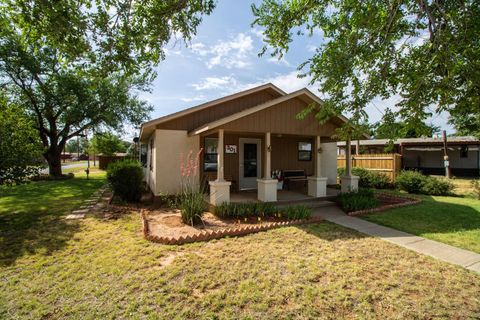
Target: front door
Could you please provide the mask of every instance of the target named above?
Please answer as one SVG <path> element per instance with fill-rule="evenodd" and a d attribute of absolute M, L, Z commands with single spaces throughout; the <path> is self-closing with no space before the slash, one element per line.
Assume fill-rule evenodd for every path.
<path fill-rule="evenodd" d="M 240 148 L 239 153 L 239 186 L 240 190 L 253 189 L 257 189 L 257 181 L 261 176 L 261 139 L 254 139 L 240 138 L 239 141 Z"/>

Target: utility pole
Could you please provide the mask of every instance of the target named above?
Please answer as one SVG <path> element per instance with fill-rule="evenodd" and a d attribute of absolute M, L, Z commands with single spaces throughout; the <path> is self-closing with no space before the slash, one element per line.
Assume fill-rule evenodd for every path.
<path fill-rule="evenodd" d="M 447 139 L 446 130 L 443 130 L 443 138 L 444 156 L 445 175 L 448 180 L 451 176 L 450 171 L 449 159 L 448 155 L 448 151 L 447 146 L 448 148 Z"/>

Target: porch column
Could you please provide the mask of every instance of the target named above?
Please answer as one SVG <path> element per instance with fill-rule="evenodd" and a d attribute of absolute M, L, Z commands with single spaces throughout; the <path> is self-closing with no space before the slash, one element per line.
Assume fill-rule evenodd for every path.
<path fill-rule="evenodd" d="M 267 180 L 271 179 L 271 133 L 269 132 L 268 131 L 265 135 L 265 157 L 266 161 L 265 166 L 264 179 L 268 179 Z"/>
<path fill-rule="evenodd" d="M 315 146 L 312 151 L 314 155 L 315 167 L 315 175 L 312 177 L 308 177 L 308 195 L 314 197 L 325 197 L 327 193 L 327 183 L 328 177 L 322 177 L 322 172 L 321 168 L 322 160 L 321 137 L 317 135 L 315 141 Z"/>
<path fill-rule="evenodd" d="M 346 161 L 346 169 L 345 176 L 341 177 L 341 191 L 344 192 L 354 191 L 358 190 L 358 186 L 359 178 L 358 176 L 353 176 L 352 174 L 352 170 L 351 147 L 351 142 L 350 137 L 348 137 L 346 143 L 345 157 Z"/>
<path fill-rule="evenodd" d="M 210 188 L 210 204 L 216 206 L 221 204 L 230 202 L 230 188 L 231 182 L 224 180 L 224 129 L 219 129 L 218 135 L 217 156 L 217 180 L 209 182 Z"/>
<path fill-rule="evenodd" d="M 271 133 L 267 132 L 265 135 L 265 144 L 264 148 L 265 156 L 265 171 L 262 179 L 257 179 L 257 197 L 259 201 L 266 202 L 273 202 L 277 201 L 277 179 L 271 179 L 271 153 L 272 149 L 271 142 Z"/>

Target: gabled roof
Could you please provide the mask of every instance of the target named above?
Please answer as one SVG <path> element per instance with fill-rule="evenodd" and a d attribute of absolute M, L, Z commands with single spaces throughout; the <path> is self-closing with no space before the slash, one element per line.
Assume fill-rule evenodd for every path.
<path fill-rule="evenodd" d="M 316 103 L 320 105 L 323 103 L 322 100 L 306 88 L 304 88 L 293 92 L 251 108 L 242 111 L 223 118 L 209 123 L 202 126 L 189 132 L 190 135 L 196 135 L 206 131 L 211 130 L 230 122 L 237 120 L 241 118 L 263 110 L 271 107 L 291 99 L 298 98 L 310 103 L 312 102 Z M 348 119 L 342 115 L 335 117 L 344 123 L 348 123 Z M 367 134 L 364 136 L 368 138 Z"/>
<path fill-rule="evenodd" d="M 249 89 L 230 95 L 217 99 L 177 112 L 146 122 L 141 125 L 140 134 L 140 138 L 142 141 L 142 137 L 146 128 L 150 128 L 162 123 L 173 120 L 180 117 L 199 111 L 209 108 L 214 107 L 220 104 L 258 92 L 269 89 L 274 91 L 282 96 L 286 95 L 286 93 L 271 83 L 266 84 L 262 85 Z"/>

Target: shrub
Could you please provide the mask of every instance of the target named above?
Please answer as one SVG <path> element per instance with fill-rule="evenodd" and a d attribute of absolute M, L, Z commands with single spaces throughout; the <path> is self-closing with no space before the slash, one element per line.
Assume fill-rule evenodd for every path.
<path fill-rule="evenodd" d="M 293 220 L 308 219 L 311 217 L 312 213 L 312 209 L 303 205 L 297 205 L 295 206 L 288 206 L 282 209 L 281 212 L 281 216 L 284 217 L 288 220 Z"/>
<path fill-rule="evenodd" d="M 273 203 L 230 203 L 228 204 L 224 203 L 215 207 L 214 214 L 221 218 L 225 218 L 242 219 L 250 217 L 282 217 L 288 220 L 309 219 L 311 216 L 312 212 L 311 208 L 299 205 L 297 206 L 290 206 L 283 208 L 280 211 Z"/>
<path fill-rule="evenodd" d="M 201 222 L 202 216 L 205 210 L 205 196 L 203 192 L 191 190 L 192 191 L 184 192 L 180 197 L 180 202 L 181 218 L 183 223 L 193 225 L 197 223 Z"/>
<path fill-rule="evenodd" d="M 421 172 L 409 170 L 405 170 L 400 173 L 397 177 L 396 184 L 399 189 L 415 194 L 438 195 L 448 195 L 452 193 L 454 186 L 450 181 L 429 176 L 424 176 Z"/>
<path fill-rule="evenodd" d="M 421 190 L 421 193 L 429 195 L 450 195 L 454 189 L 454 185 L 449 181 L 445 179 L 441 179 L 433 177 L 427 177 L 427 178 L 424 183 Z"/>
<path fill-rule="evenodd" d="M 214 214 L 221 218 L 229 218 L 240 219 L 255 216 L 270 217 L 274 216 L 279 210 L 271 203 L 224 203 L 215 207 Z"/>
<path fill-rule="evenodd" d="M 399 173 L 396 178 L 396 186 L 400 189 L 409 192 L 407 193 L 412 193 L 416 194 L 421 193 L 422 188 L 428 178 L 420 172 L 411 170 L 404 170 Z"/>
<path fill-rule="evenodd" d="M 128 159 L 111 163 L 110 163 L 107 170 L 107 179 L 111 186 L 115 195 L 119 196 L 123 200 L 131 202 L 135 202 L 140 200 L 143 190 L 143 170 L 141 164 L 137 161 Z"/>
<path fill-rule="evenodd" d="M 379 204 L 378 198 L 377 200 L 374 193 L 372 189 L 359 189 L 358 191 L 346 192 L 338 194 L 337 198 L 337 202 L 344 211 L 348 213 L 349 212 L 368 209 L 377 207 Z"/>
<path fill-rule="evenodd" d="M 352 174 L 359 177 L 359 187 L 364 188 L 369 188 L 384 189 L 391 188 L 392 184 L 390 181 L 389 177 L 382 173 L 377 172 L 358 167 L 354 167 L 352 170 Z M 338 176 L 341 177 L 346 174 L 345 173 L 346 168 L 342 167 L 337 169 Z"/>

